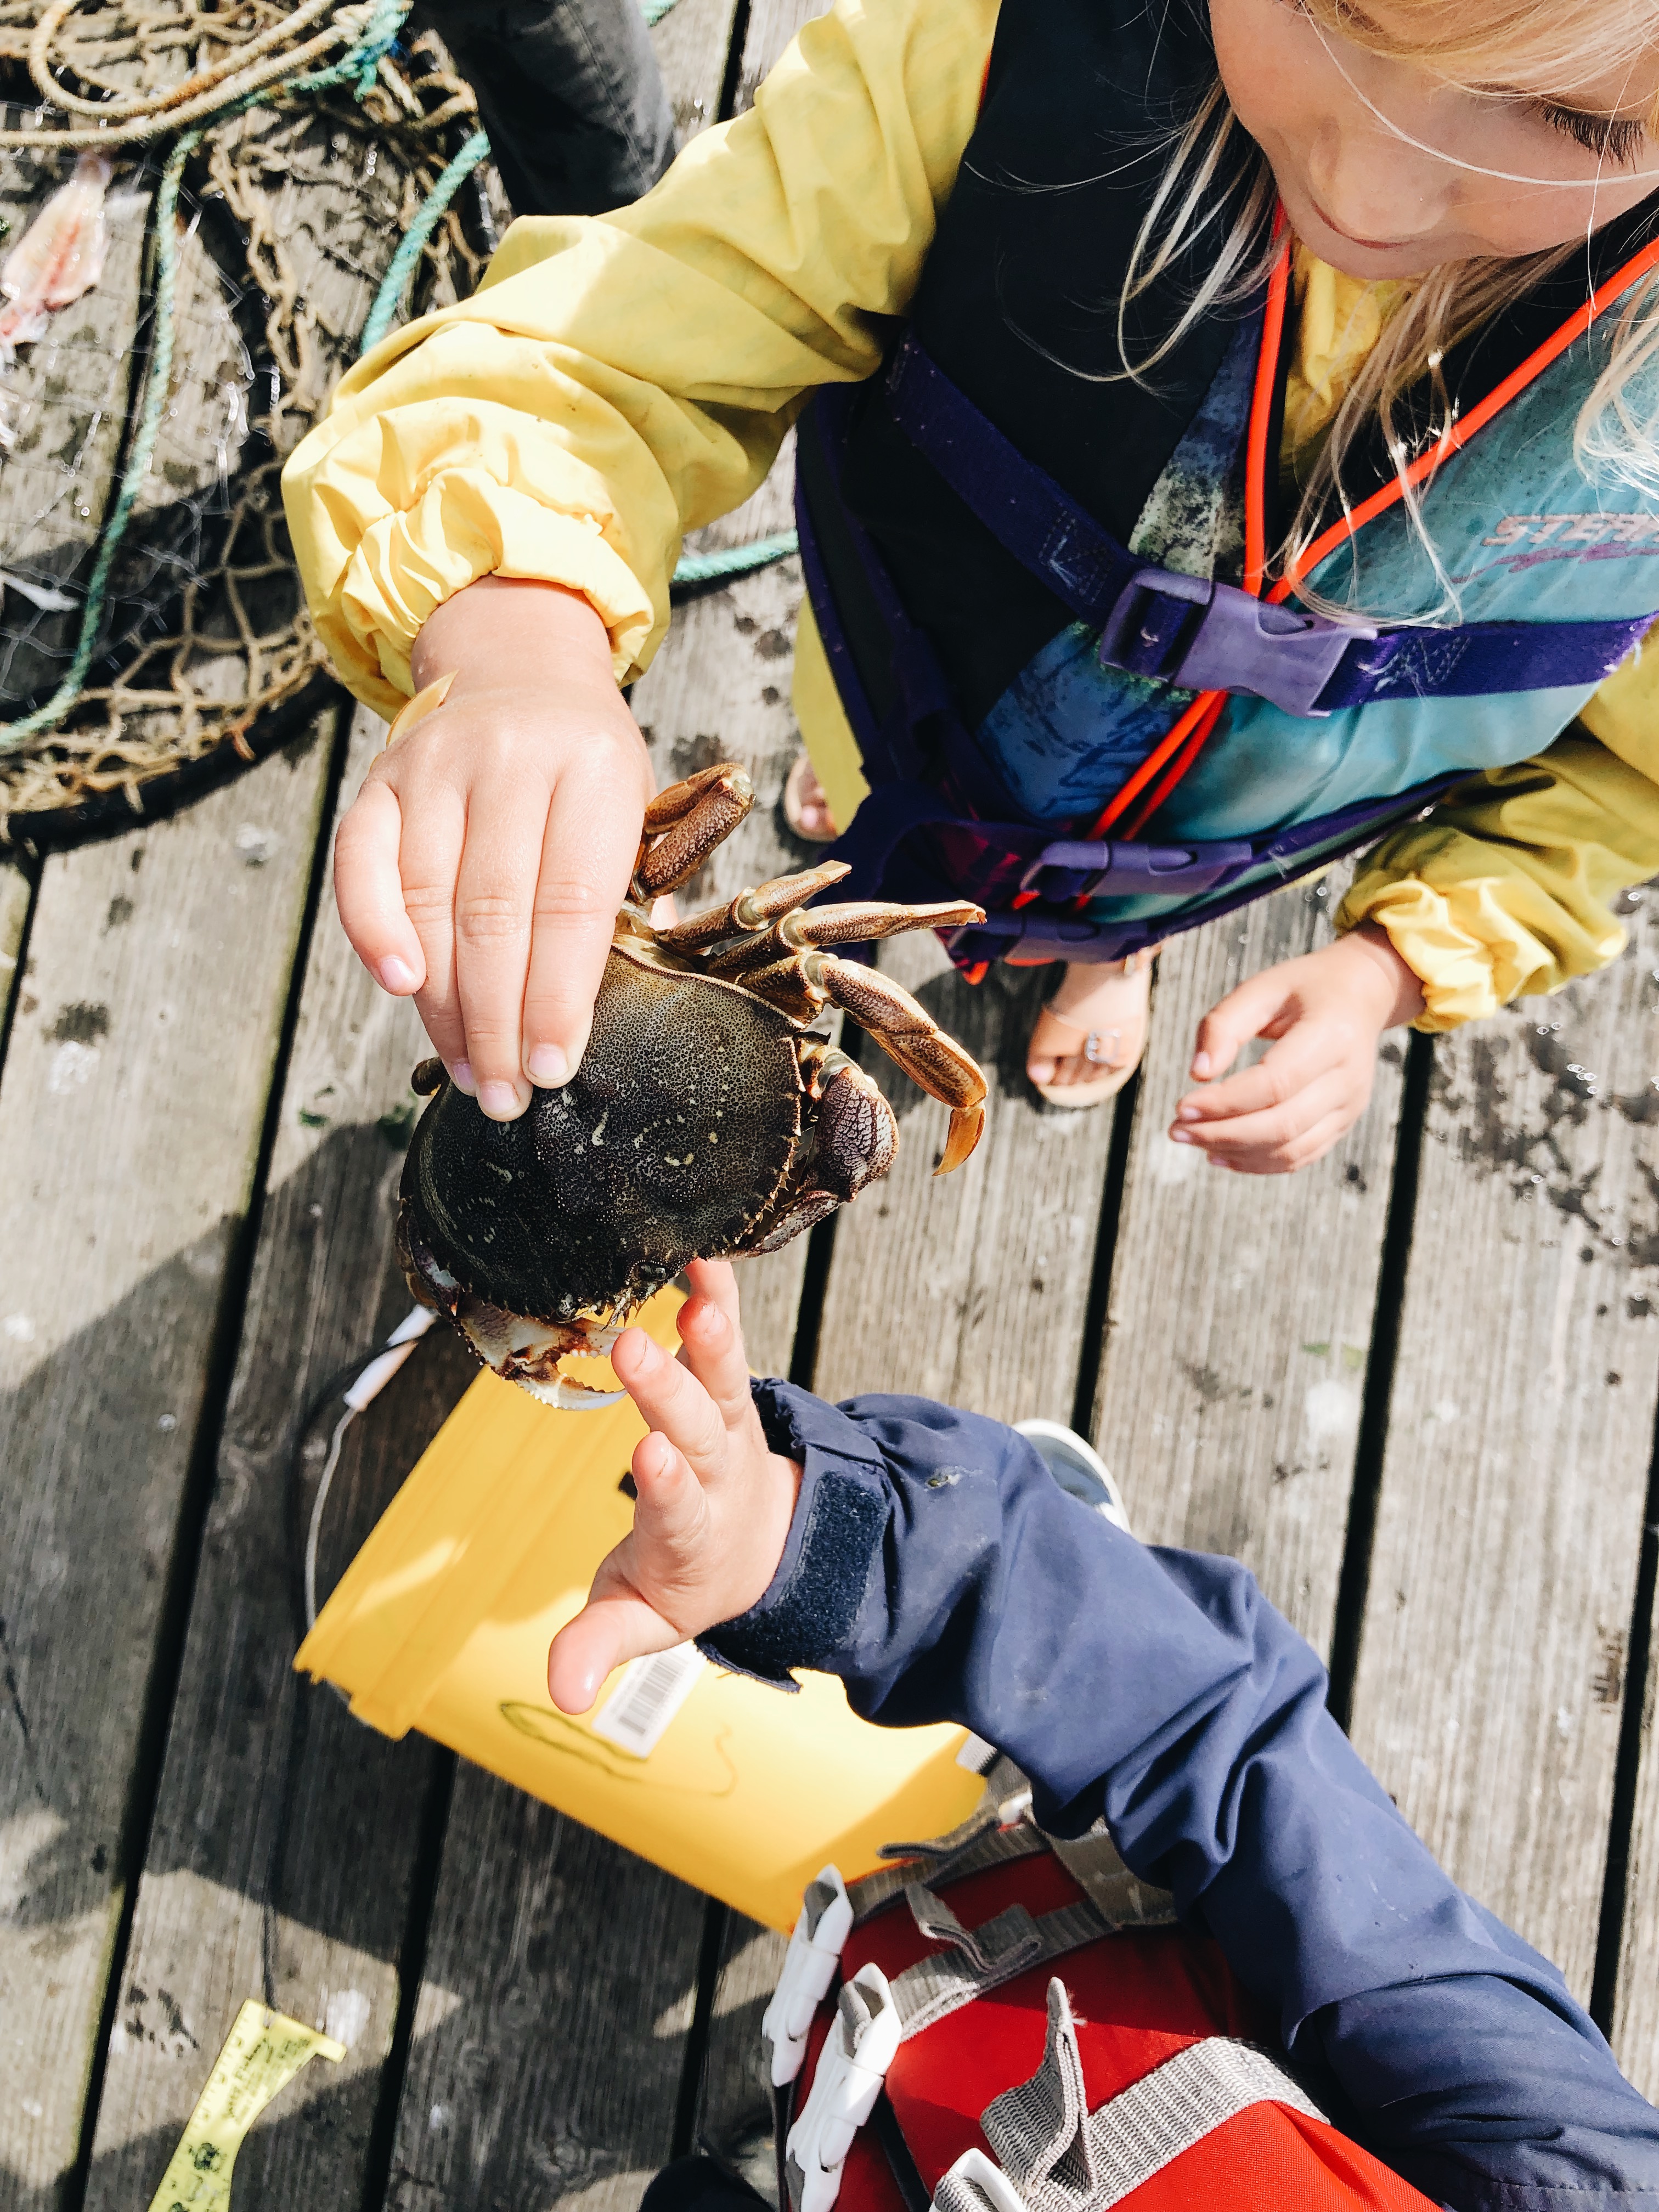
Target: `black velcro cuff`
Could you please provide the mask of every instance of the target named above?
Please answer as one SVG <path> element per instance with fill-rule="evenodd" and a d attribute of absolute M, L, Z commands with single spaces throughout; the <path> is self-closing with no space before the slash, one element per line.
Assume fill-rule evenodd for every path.
<path fill-rule="evenodd" d="M 785 1550 L 771 1586 L 754 1607 L 698 1639 L 698 1649 L 716 1663 L 785 1687 L 795 1687 L 789 1671 L 793 1668 L 828 1668 L 851 1638 L 886 1528 L 890 1506 L 882 1459 L 857 1424 L 835 1407 L 780 1381 L 756 1382 L 753 1395 L 770 1449 L 801 1463 L 804 1479 Z"/>

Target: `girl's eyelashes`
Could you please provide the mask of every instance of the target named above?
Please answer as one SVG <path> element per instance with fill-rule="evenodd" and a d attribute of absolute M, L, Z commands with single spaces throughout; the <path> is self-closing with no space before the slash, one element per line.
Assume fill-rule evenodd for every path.
<path fill-rule="evenodd" d="M 1640 155 L 1645 138 L 1645 126 L 1640 120 L 1597 114 L 1549 100 L 1540 100 L 1535 111 L 1547 124 L 1575 141 L 1586 150 L 1618 166 L 1628 166 Z"/>

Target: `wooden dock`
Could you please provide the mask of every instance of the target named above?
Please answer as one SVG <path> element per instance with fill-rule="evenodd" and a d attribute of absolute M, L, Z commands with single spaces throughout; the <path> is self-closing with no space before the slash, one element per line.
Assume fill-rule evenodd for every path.
<path fill-rule="evenodd" d="M 343 713 L 180 818 L 0 878 L 0 987 L 8 1006 L 0 1113 L 0 2212 L 126 2212 L 146 2205 L 240 2002 L 263 1992 L 349 2045 L 342 2066 L 310 2068 L 254 2129 L 236 2169 L 238 2211 L 631 2212 L 651 2172 L 700 2133 L 742 2155 L 765 2129 L 756 2030 L 780 1942 L 423 1740 L 387 1743 L 296 1682 L 284 1474 L 299 1419 L 326 1378 L 407 1309 L 389 1246 L 418 1026 L 362 974 L 337 928 L 328 879 L 329 835 L 381 733 Z M 1332 1663 L 1334 1705 L 1411 1820 L 1471 1890 L 1559 1960 L 1644 2090 L 1659 2095 L 1659 1745 L 1653 1731 L 1659 1315 L 1659 911 L 1631 899 L 1629 951 L 1606 975 L 1448 1041 L 1388 1045 L 1371 1112 L 1336 1153 L 1289 1181 L 1218 1176 L 1163 1138 L 1198 1014 L 1239 975 L 1324 938 L 1335 893 L 1315 884 L 1178 942 L 1159 963 L 1150 1059 L 1114 1115 L 1048 1112 L 1023 1082 L 1023 1045 L 1043 979 L 1003 971 L 969 990 L 928 939 L 881 955 L 991 1073 L 988 1135 L 966 1170 L 931 1182 L 944 1114 L 881 1065 L 904 1131 L 894 1175 L 836 1222 L 744 1273 L 754 1358 L 828 1393 L 917 1389 L 1012 1419 L 1043 1412 L 1093 1431 L 1146 1537 L 1237 1553 Z M 776 803 L 794 744 L 787 692 L 799 569 L 790 562 L 696 600 L 633 700 L 665 779 L 726 756 L 750 767 L 762 804 L 713 872 L 732 889 L 794 861 Z M 441 1331 L 349 1439 L 325 1580 L 337 1575 L 471 1372 Z M 808 9 L 786 0 L 681 0 L 656 33 L 686 134 L 742 104 Z M 785 525 L 788 459 L 760 495 L 708 538 L 733 544 Z"/>

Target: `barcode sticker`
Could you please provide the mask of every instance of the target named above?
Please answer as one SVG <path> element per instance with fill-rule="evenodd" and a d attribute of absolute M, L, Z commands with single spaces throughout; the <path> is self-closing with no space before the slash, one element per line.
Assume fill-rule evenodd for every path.
<path fill-rule="evenodd" d="M 956 1764 L 969 1771 L 983 1775 L 988 1772 L 997 1756 L 995 1747 L 976 1735 L 969 1732 L 956 1755 Z"/>
<path fill-rule="evenodd" d="M 633 1662 L 592 1724 L 593 1732 L 640 1759 L 648 1758 L 686 1701 L 706 1665 L 693 1644 L 688 1643 Z"/>

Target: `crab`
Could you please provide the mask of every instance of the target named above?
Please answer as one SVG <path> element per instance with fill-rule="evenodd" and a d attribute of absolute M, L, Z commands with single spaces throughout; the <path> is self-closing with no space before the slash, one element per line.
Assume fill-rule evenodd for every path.
<path fill-rule="evenodd" d="M 617 1399 L 562 1372 L 565 1356 L 604 1354 L 647 1299 L 697 1258 L 743 1258 L 775 1251 L 889 1172 L 900 1141 L 892 1109 L 869 1075 L 819 1031 L 830 1009 L 848 1013 L 919 1086 L 951 1109 L 938 1175 L 965 1162 L 981 1133 L 986 1081 L 977 1064 L 901 985 L 831 949 L 920 928 L 953 928 L 984 920 L 969 902 L 907 906 L 881 901 L 806 905 L 849 872 L 838 860 L 771 880 L 682 922 L 653 926 L 653 902 L 685 884 L 750 811 L 754 792 L 745 771 L 727 763 L 662 791 L 648 807 L 628 901 L 617 916 L 586 1053 L 575 1077 L 559 1091 L 538 1091 L 520 1120 L 493 1122 L 433 1059 L 416 1068 L 412 1087 L 429 1099 L 412 1137 L 401 1184 L 398 1251 L 415 1297 L 451 1318 L 483 1364 L 556 1407 L 587 1410 Z"/>

